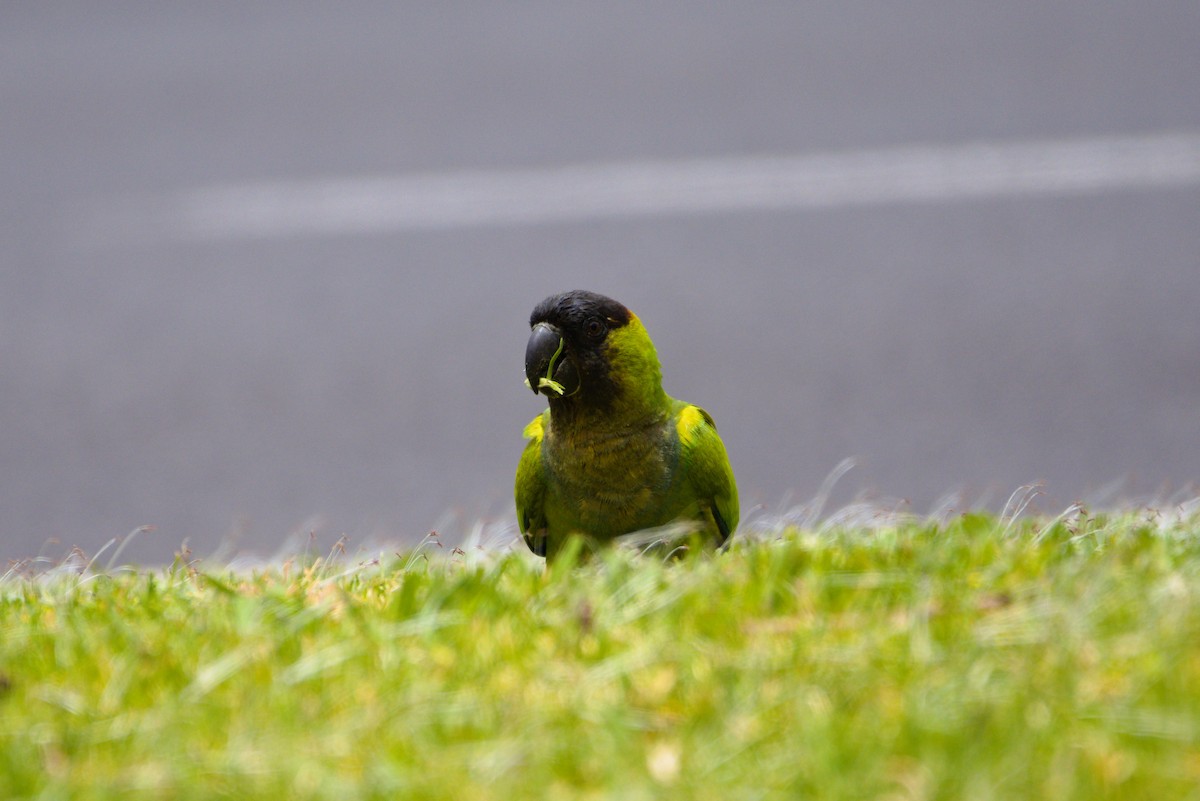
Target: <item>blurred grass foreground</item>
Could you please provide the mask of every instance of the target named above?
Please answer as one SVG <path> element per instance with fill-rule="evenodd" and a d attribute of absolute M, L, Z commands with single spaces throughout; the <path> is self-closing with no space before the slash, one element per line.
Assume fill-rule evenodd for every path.
<path fill-rule="evenodd" d="M 548 570 L 518 548 L 418 549 L 356 565 L 313 558 L 256 570 L 200 569 L 179 559 L 169 570 L 9 572 L 0 582 L 0 796 L 15 799 L 86 798 L 497 799 L 501 798 L 1146 799 L 1200 798 L 1200 520 L 1194 503 L 1172 510 L 1093 515 L 1076 505 L 1055 519 L 1017 519 L 970 513 L 941 521 L 905 520 L 878 526 L 796 527 L 746 533 L 726 552 L 665 560 L 622 547 L 580 564 L 569 558 Z"/>

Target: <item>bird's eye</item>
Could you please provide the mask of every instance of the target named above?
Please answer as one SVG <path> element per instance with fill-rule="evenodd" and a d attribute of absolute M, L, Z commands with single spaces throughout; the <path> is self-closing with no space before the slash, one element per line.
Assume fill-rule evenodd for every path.
<path fill-rule="evenodd" d="M 606 332 L 606 326 L 601 320 L 592 318 L 585 323 L 585 334 L 592 339 L 600 339 Z"/>

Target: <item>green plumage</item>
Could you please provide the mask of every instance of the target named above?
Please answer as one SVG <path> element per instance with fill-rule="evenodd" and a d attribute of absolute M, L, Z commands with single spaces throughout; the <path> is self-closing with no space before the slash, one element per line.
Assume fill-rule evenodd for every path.
<path fill-rule="evenodd" d="M 660 367 L 652 341 L 636 315 L 609 298 L 579 290 L 546 299 L 531 315 L 532 334 L 526 356 L 526 373 L 531 387 L 547 396 L 550 407 L 526 426 L 527 444 L 516 471 L 515 494 L 519 527 L 533 552 L 552 557 L 570 534 L 581 534 L 599 544 L 641 530 L 682 522 L 717 545 L 723 543 L 737 527 L 739 513 L 736 486 L 729 460 L 711 417 L 699 407 L 668 397 L 662 388 Z"/>

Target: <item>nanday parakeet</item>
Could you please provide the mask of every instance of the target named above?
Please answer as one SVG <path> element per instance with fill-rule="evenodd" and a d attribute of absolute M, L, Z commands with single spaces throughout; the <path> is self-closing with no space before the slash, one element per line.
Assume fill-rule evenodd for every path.
<path fill-rule="evenodd" d="M 526 374 L 529 387 L 548 398 L 548 408 L 524 429 L 528 441 L 517 468 L 515 494 L 518 525 L 528 546 L 536 554 L 552 558 L 570 534 L 580 534 L 598 544 L 632 532 L 683 521 L 712 543 L 722 545 L 736 528 L 739 518 L 738 496 L 732 468 L 711 416 L 699 407 L 669 397 L 662 388 L 661 370 L 654 345 L 639 318 L 619 302 L 592 292 L 578 290 L 549 297 L 536 306 L 530 318 L 531 333 L 526 352 Z"/>

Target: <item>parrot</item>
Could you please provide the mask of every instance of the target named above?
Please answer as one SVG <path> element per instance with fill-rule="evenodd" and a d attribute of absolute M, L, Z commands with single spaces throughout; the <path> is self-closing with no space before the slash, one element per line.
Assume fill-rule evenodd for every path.
<path fill-rule="evenodd" d="M 623 535 L 678 523 L 710 545 L 724 547 L 739 523 L 738 495 L 733 470 L 711 415 L 700 407 L 668 396 L 662 386 L 661 366 L 653 342 L 639 318 L 620 302 L 590 291 L 576 290 L 550 296 L 536 305 L 530 317 L 531 332 L 525 354 L 526 385 L 548 399 L 547 408 L 524 428 L 525 445 L 515 476 L 515 501 L 518 527 L 530 551 L 551 561 L 571 535 L 581 535 L 590 548 L 612 542 Z"/>

